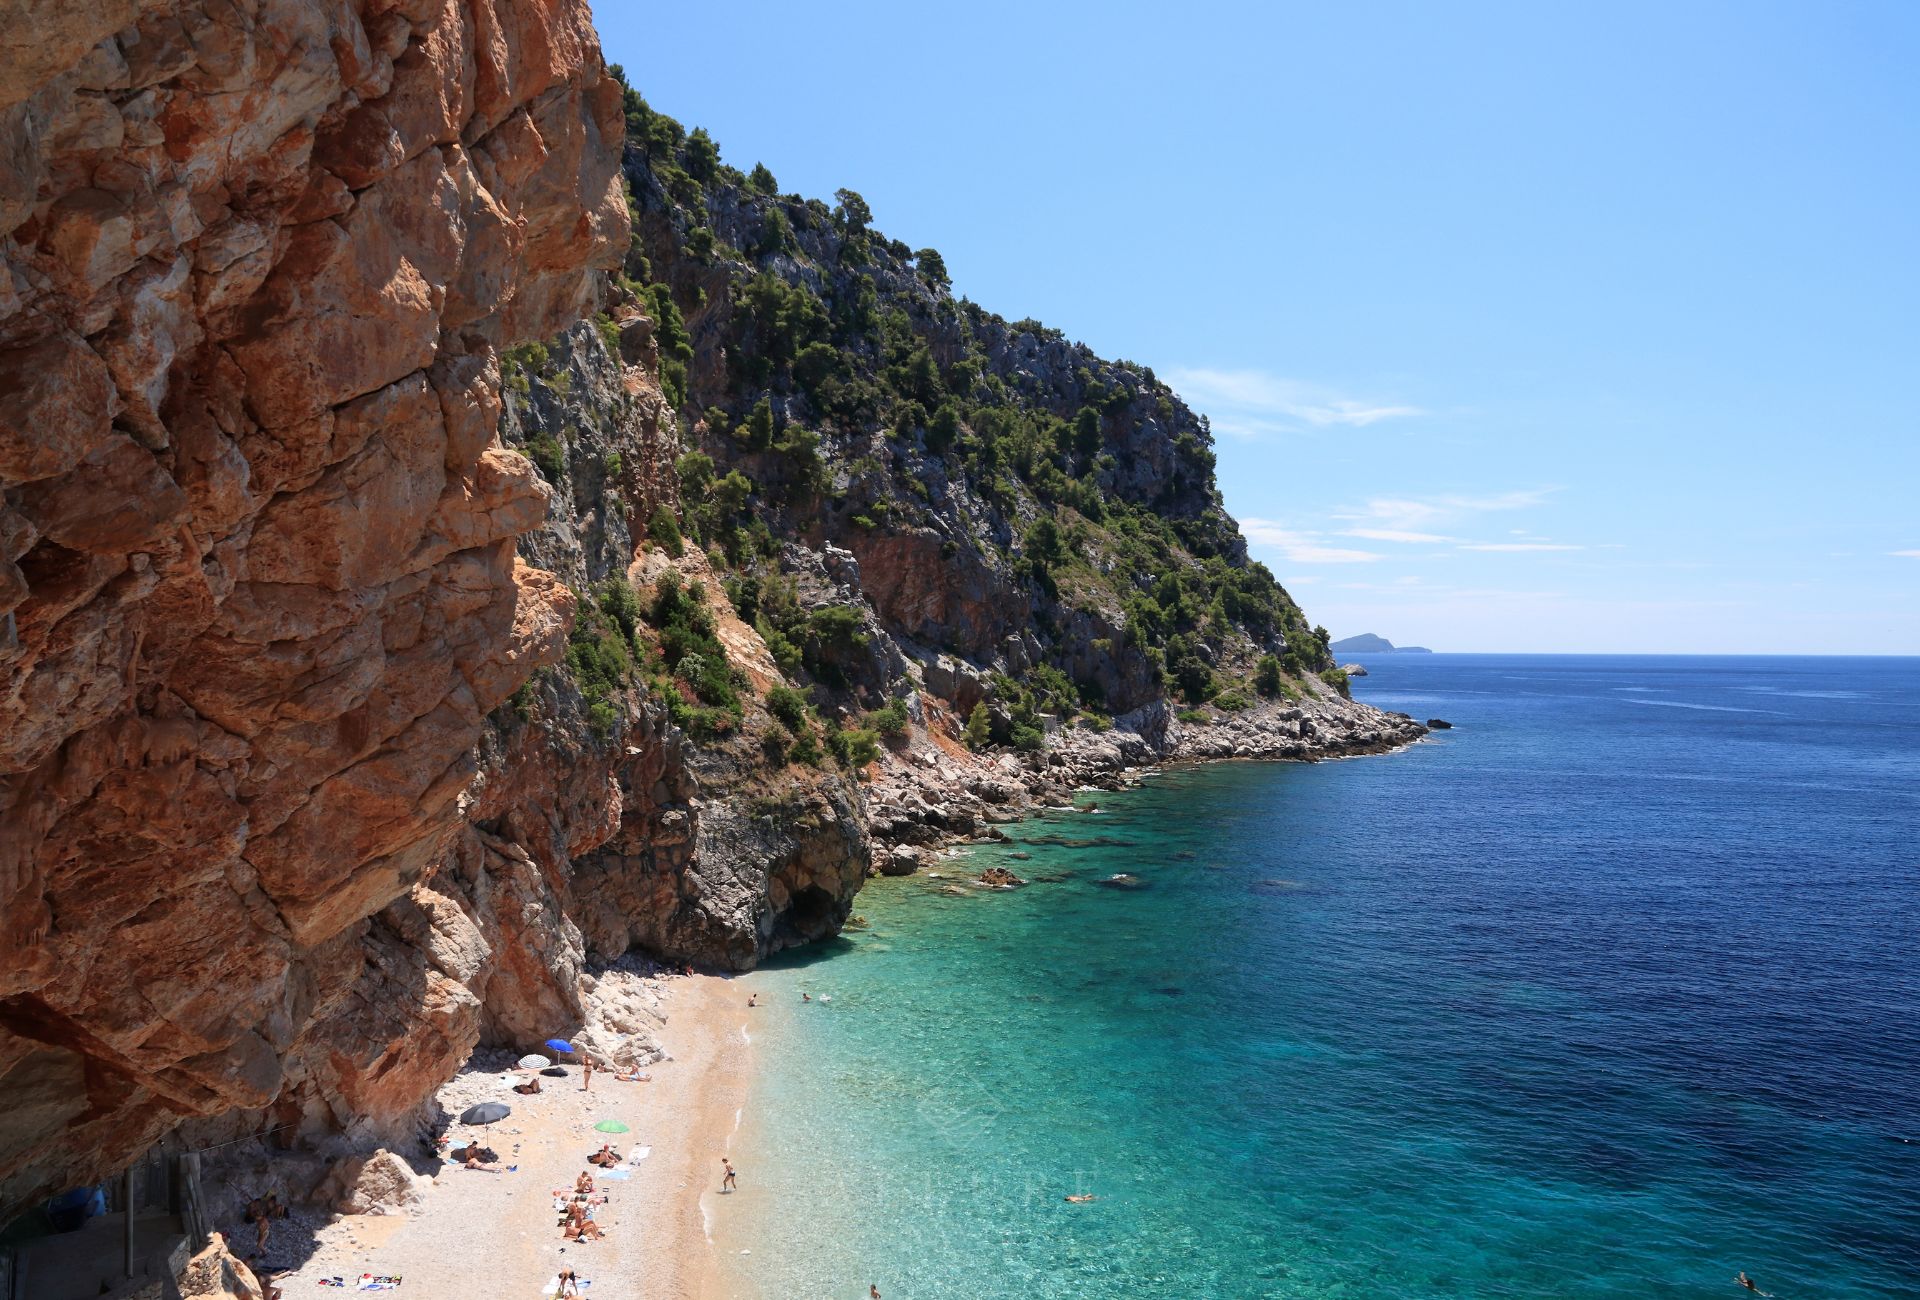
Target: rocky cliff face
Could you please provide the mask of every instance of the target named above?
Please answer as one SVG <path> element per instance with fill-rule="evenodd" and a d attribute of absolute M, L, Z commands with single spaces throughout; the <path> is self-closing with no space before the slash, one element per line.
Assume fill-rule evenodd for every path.
<path fill-rule="evenodd" d="M 166 1134 L 197 1143 L 271 1129 L 328 1152 L 404 1140 L 424 1101 L 481 1042 L 522 1045 L 560 1031 L 614 1043 L 626 1024 L 598 994 L 604 967 L 631 952 L 734 969 L 838 930 L 870 869 L 912 870 L 917 852 L 1141 763 L 1176 757 L 1310 757 L 1390 748 L 1421 729 L 1346 700 L 1320 635 L 1246 550 L 1213 485 L 1207 428 L 1142 366 L 1104 361 L 1034 322 L 1010 323 L 951 297 L 932 250 L 913 253 L 872 231 L 856 194 L 831 210 L 739 173 L 604 72 L 582 0 L 34 0 L 26 42 L 0 33 L 0 1120 L 0 1212 L 110 1172 Z"/>
<path fill-rule="evenodd" d="M 545 516 L 547 491 L 525 461 L 500 447 L 497 347 L 553 333 L 593 308 L 599 276 L 628 242 L 617 170 L 620 91 L 605 75 L 584 0 L 235 0 L 34 2 L 0 42 L 0 1007 L 0 1208 L 113 1169 L 186 1118 L 265 1108 L 333 1112 L 343 1126 L 388 1112 L 472 1047 L 477 966 L 492 961 L 494 982 L 527 977 L 482 941 L 541 927 L 539 865 L 519 846 L 472 831 L 465 807 L 486 715 L 565 648 L 572 594 L 516 557 L 515 540 Z M 438 871 L 454 893 L 408 897 L 409 887 Z"/>

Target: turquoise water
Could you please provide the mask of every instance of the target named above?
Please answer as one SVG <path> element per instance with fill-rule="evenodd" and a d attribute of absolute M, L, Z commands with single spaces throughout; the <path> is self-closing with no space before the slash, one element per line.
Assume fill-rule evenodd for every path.
<path fill-rule="evenodd" d="M 1920 1296 L 1920 852 L 1920 661 L 1436 657 L 1374 658 L 1361 697 L 1460 726 L 1399 755 L 1319 765 L 1234 764 L 1170 771 L 1098 808 L 1010 827 L 1019 842 L 942 864 L 950 878 L 1001 861 L 1036 883 L 1016 892 L 947 896 L 943 880 L 874 881 L 858 901 L 869 928 L 749 978 L 767 1006 L 755 1029 L 759 1073 L 736 1151 L 748 1192 L 715 1208 L 738 1293 L 783 1296 L 989 1297 L 1731 1296 L 1737 1268 L 1780 1297 Z M 1095 884 L 1122 870 L 1147 883 L 1133 892 Z"/>

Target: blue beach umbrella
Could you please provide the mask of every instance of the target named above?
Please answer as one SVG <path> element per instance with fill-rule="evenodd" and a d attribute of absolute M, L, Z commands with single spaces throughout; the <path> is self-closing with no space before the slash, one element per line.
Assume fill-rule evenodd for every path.
<path fill-rule="evenodd" d="M 566 1040 L 556 1039 L 547 1040 L 544 1046 L 558 1053 L 572 1053 L 574 1050 Z"/>

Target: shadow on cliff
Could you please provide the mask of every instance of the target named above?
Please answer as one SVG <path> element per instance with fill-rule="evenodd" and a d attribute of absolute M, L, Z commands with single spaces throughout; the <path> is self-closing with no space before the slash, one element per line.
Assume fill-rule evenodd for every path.
<path fill-rule="evenodd" d="M 836 935 L 814 941 L 803 946 L 784 949 L 764 960 L 758 968 L 763 971 L 784 971 L 805 969 L 832 959 L 850 954 L 858 947 L 844 936 Z"/>

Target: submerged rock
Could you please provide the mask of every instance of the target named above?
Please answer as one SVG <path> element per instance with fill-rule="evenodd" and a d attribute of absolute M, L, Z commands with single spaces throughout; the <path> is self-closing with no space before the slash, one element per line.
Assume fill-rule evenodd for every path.
<path fill-rule="evenodd" d="M 1148 888 L 1148 883 L 1135 875 L 1128 873 L 1118 873 L 1109 877 L 1093 882 L 1101 887 L 1120 890 L 1140 890 Z"/>

